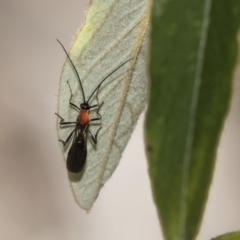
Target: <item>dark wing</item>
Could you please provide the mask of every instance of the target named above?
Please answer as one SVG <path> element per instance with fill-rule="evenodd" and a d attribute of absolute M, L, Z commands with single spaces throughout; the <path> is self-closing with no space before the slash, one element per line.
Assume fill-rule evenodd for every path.
<path fill-rule="evenodd" d="M 69 150 L 67 160 L 67 168 L 69 172 L 75 173 L 79 173 L 83 170 L 86 160 L 87 156 L 86 135 L 85 129 L 80 126 L 76 126 L 76 130 L 74 135 L 74 139 L 72 145 Z"/>

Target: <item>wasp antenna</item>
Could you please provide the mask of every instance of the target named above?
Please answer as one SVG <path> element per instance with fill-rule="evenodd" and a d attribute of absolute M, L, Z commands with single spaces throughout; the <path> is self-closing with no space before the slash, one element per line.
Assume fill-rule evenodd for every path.
<path fill-rule="evenodd" d="M 95 89 L 90 96 L 87 101 L 87 103 L 89 102 L 91 98 L 94 94 L 100 87 L 103 82 L 115 72 L 124 65 L 131 60 L 135 59 L 133 58 L 131 58 L 129 59 L 124 62 L 119 66 L 116 68 L 102 80 Z"/>
<path fill-rule="evenodd" d="M 86 102 L 85 97 L 85 96 L 82 84 L 80 78 L 80 77 L 76 68 L 67 52 L 62 43 L 57 39 L 57 40 L 63 49 L 67 56 L 74 70 L 77 75 L 79 82 L 82 92 L 84 101 L 84 104 Z"/>

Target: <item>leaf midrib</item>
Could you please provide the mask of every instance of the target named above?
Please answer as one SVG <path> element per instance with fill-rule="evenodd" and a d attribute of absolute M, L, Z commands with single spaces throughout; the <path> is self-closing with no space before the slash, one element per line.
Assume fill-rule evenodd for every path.
<path fill-rule="evenodd" d="M 183 174 L 181 188 L 180 206 L 179 229 L 179 236 L 181 236 L 181 239 L 186 239 L 186 218 L 187 206 L 186 202 L 188 187 L 187 189 L 189 178 L 189 172 L 192 152 L 195 126 L 196 122 L 196 116 L 199 96 L 199 92 L 202 79 L 201 76 L 203 66 L 205 49 L 209 24 L 209 16 L 211 8 L 212 0 L 205 0 L 203 16 L 203 21 L 200 40 L 199 45 L 197 57 L 196 70 L 194 79 L 193 92 L 191 104 L 190 109 L 189 120 L 187 133 L 184 153 L 183 158 Z"/>

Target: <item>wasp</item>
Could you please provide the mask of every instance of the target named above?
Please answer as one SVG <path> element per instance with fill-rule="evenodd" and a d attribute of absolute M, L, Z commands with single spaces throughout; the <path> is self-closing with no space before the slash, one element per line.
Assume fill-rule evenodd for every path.
<path fill-rule="evenodd" d="M 91 139 L 96 146 L 98 134 L 102 127 L 99 128 L 94 136 L 89 129 L 89 127 L 91 122 L 98 121 L 102 119 L 102 117 L 99 111 L 102 106 L 104 102 L 100 104 L 90 105 L 89 102 L 93 95 L 97 92 L 97 96 L 100 88 L 103 82 L 115 72 L 124 65 L 128 62 L 134 58 L 129 59 L 121 64 L 110 73 L 101 81 L 90 95 L 86 101 L 85 93 L 77 70 L 70 57 L 63 45 L 59 40 L 57 40 L 63 49 L 66 54 L 69 61 L 72 66 L 75 73 L 78 79 L 82 94 L 83 98 L 83 103 L 81 103 L 79 107 L 72 102 L 71 103 L 72 97 L 72 92 L 68 81 L 67 81 L 70 91 L 71 95 L 69 101 L 70 106 L 76 108 L 79 112 L 76 121 L 65 121 L 59 114 L 55 113 L 60 119 L 59 126 L 67 125 L 71 125 L 75 124 L 75 127 L 69 135 L 65 141 L 60 139 L 59 140 L 63 145 L 65 147 L 73 137 L 72 144 L 68 152 L 67 160 L 66 164 L 67 166 L 67 170 L 72 173 L 80 173 L 83 169 L 85 165 L 87 157 L 87 136 Z M 91 118 L 89 112 L 92 108 L 97 108 L 97 118 Z"/>

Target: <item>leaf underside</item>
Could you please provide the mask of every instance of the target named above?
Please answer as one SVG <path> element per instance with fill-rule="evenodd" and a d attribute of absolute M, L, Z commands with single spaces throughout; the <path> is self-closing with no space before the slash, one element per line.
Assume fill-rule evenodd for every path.
<path fill-rule="evenodd" d="M 69 174 L 71 185 L 76 201 L 83 209 L 90 210 L 99 193 L 100 189 L 110 177 L 118 164 L 123 151 L 139 116 L 146 104 L 147 86 L 147 78 L 145 62 L 147 51 L 147 28 L 149 16 L 149 6 L 147 0 L 135 0 L 127 3 L 123 0 L 112 0 L 104 1 L 92 0 L 89 8 L 87 12 L 85 23 L 77 34 L 69 53 L 73 62 L 76 67 L 82 82 L 86 99 L 89 97 L 99 83 L 116 68 L 129 59 L 133 58 L 109 77 L 102 85 L 98 93 L 98 102 L 95 94 L 89 103 L 92 105 L 103 102 L 104 103 L 100 110 L 102 117 L 101 123 L 91 124 L 89 129 L 94 135 L 100 126 L 103 126 L 98 135 L 98 142 L 96 146 L 88 139 L 87 146 L 88 152 L 86 166 L 81 174 Z M 75 121 L 79 113 L 69 105 L 70 92 L 67 83 L 68 80 L 73 93 L 72 101 L 78 106 L 83 102 L 83 98 L 77 78 L 67 59 L 62 70 L 59 95 L 59 113 L 66 121 L 71 120 Z M 58 128 L 59 139 L 66 139 L 72 128 Z M 67 157 L 68 150 L 71 144 L 69 144 L 67 148 L 63 149 L 65 160 Z M 96 117 L 96 110 L 91 110 L 91 118 Z"/>

